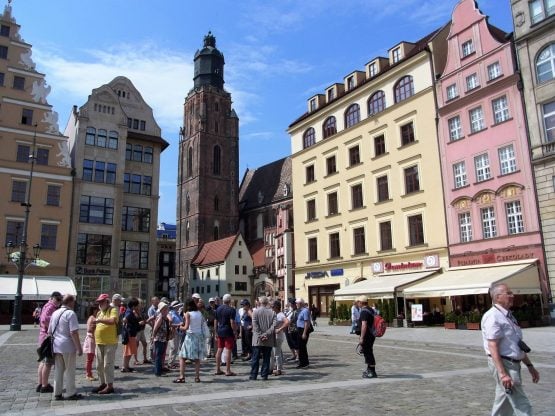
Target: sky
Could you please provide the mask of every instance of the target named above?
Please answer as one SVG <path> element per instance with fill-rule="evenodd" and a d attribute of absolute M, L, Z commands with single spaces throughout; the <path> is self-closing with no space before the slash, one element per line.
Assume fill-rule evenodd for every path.
<path fill-rule="evenodd" d="M 20 27 L 21 38 L 34 46 L 32 56 L 38 71 L 44 73 L 51 90 L 48 101 L 59 115 L 60 129 L 63 133 L 73 105 L 82 106 L 93 89 L 109 82 L 118 75 L 128 77 L 152 108 L 164 138 L 170 145 L 162 154 L 158 222 L 175 223 L 178 137 L 185 97 L 193 85 L 193 59 L 195 51 L 202 47 L 204 36 L 210 31 L 215 35 L 217 48 L 225 55 L 225 87 L 232 95 L 233 104 L 240 121 L 240 179 L 246 172 L 291 154 L 290 138 L 286 131 L 292 122 L 306 112 L 308 99 L 356 70 L 364 70 L 364 65 L 377 56 L 387 56 L 387 50 L 401 41 L 416 41 L 448 22 L 457 0 L 215 0 L 201 1 L 179 0 L 12 0 L 12 13 Z M 508 32 L 513 32 L 509 0 L 479 0 L 478 6 L 492 24 Z"/>

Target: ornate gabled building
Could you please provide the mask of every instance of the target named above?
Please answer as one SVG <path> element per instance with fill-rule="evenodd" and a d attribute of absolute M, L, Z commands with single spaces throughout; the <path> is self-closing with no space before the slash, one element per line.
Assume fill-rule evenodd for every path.
<path fill-rule="evenodd" d="M 71 162 L 68 146 L 68 138 L 60 133 L 57 114 L 47 100 L 51 87 L 47 85 L 44 74 L 38 71 L 32 59 L 32 46 L 21 37 L 20 28 L 12 14 L 12 7 L 8 3 L 0 17 L 0 149 L 0 188 L 2 192 L 0 203 L 0 235 L 2 239 L 0 246 L 0 274 L 17 277 L 17 268 L 8 261 L 6 246 L 11 241 L 15 251 L 19 251 L 25 233 L 27 237 L 25 243 L 29 249 L 28 256 L 33 254 L 31 248 L 38 243 L 41 247 L 40 258 L 48 262 L 49 266 L 42 268 L 31 266 L 25 270 L 26 275 L 67 276 L 68 243 L 70 228 L 70 214 L 72 187 Z M 34 305 L 26 301 L 26 290 L 24 286 L 23 320 L 28 323 Z M 8 317 L 9 311 L 2 306 L 0 315 Z M 48 300 L 47 295 L 33 300 Z M 26 209 L 30 212 L 26 221 Z"/>
<path fill-rule="evenodd" d="M 158 215 L 160 160 L 160 154 L 169 145 L 161 136 L 161 130 L 153 116 L 153 111 L 129 79 L 120 76 L 92 91 L 86 103 L 79 108 L 74 107 L 64 133 L 70 138 L 70 152 L 75 171 L 71 238 L 69 244 L 69 274 L 74 278 L 79 298 L 84 305 L 95 300 L 99 292 L 119 292 L 125 297 L 130 296 L 145 298 L 154 293 L 157 266 L 156 221 Z"/>
<path fill-rule="evenodd" d="M 216 38 L 210 32 L 205 36 L 203 48 L 196 52 L 194 60 L 194 85 L 187 95 L 184 106 L 183 126 L 180 133 L 177 193 L 177 210 L 176 273 L 184 294 L 188 293 L 187 285 L 193 276 L 192 261 L 203 244 L 236 234 L 238 229 L 238 173 L 239 155 L 238 118 L 232 107 L 231 95 L 224 89 L 224 56 L 216 47 Z"/>

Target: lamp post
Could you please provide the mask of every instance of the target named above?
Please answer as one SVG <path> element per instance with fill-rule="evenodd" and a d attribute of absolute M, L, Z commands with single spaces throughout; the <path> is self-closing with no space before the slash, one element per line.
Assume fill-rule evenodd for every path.
<path fill-rule="evenodd" d="M 34 168 L 36 157 L 36 136 L 37 124 L 34 124 L 35 128 L 31 153 L 29 157 L 31 164 L 29 179 L 29 185 L 26 194 L 25 201 L 20 204 L 25 207 L 25 214 L 21 239 L 19 255 L 13 252 L 15 245 L 10 241 L 7 245 L 7 250 L 8 258 L 17 266 L 18 272 L 18 277 L 16 294 L 14 300 L 14 305 L 12 319 L 10 326 L 10 331 L 21 331 L 22 292 L 23 278 L 26 267 L 30 265 L 33 261 L 37 260 L 40 253 L 40 247 L 37 243 L 33 246 L 34 258 L 28 258 L 27 251 L 28 246 L 27 241 L 28 226 L 31 206 L 30 201 L 32 183 Z"/>

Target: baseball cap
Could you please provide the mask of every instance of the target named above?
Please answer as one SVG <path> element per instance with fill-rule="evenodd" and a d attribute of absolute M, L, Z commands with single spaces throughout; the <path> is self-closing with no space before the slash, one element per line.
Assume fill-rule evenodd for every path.
<path fill-rule="evenodd" d="M 215 302 L 215 298 L 211 297 L 210 299 L 209 297 L 209 302 Z"/>
<path fill-rule="evenodd" d="M 96 300 L 96 302 L 100 302 L 105 300 L 109 300 L 110 298 L 108 294 L 101 294 Z"/>
<path fill-rule="evenodd" d="M 245 298 L 246 299 L 242 299 L 240 303 L 241 306 L 248 305 L 250 305 L 250 301 L 249 300 Z"/>
<path fill-rule="evenodd" d="M 194 293 L 192 296 L 192 298 L 197 299 L 201 299 L 201 297 L 198 293 Z"/>
<path fill-rule="evenodd" d="M 160 312 L 161 311 L 168 306 L 168 304 L 164 302 L 159 302 L 158 307 L 158 309 L 156 309 Z"/>
<path fill-rule="evenodd" d="M 117 293 L 112 296 L 112 301 L 119 300 L 123 300 L 123 299 L 122 295 L 121 295 Z"/>
<path fill-rule="evenodd" d="M 368 297 L 364 295 L 362 295 L 357 298 L 357 301 L 359 301 L 363 303 L 369 302 L 368 301 Z"/>

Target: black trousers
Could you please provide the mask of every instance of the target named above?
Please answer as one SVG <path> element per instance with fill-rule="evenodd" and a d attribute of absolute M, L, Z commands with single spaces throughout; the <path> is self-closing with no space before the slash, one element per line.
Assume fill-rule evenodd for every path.
<path fill-rule="evenodd" d="M 297 333 L 297 339 L 299 351 L 298 357 L 299 359 L 299 366 L 307 366 L 309 365 L 309 361 L 307 349 L 307 345 L 309 337 L 308 333 L 306 339 L 303 339 L 302 334 L 303 336 L 304 328 L 298 328 Z"/>
<path fill-rule="evenodd" d="M 373 346 L 375 339 L 375 337 L 371 335 L 367 335 L 364 340 L 364 341 L 362 345 L 362 351 L 365 358 L 365 362 L 368 366 L 372 366 L 375 367 L 376 363 L 373 351 Z"/>

